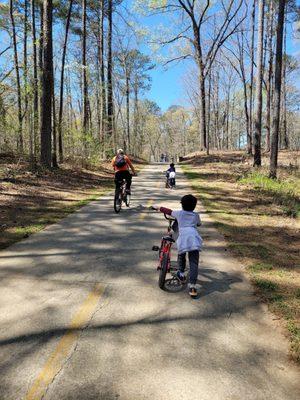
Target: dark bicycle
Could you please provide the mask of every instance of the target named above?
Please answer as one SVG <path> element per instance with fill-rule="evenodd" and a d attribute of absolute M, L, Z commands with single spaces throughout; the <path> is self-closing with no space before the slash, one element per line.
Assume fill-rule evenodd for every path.
<path fill-rule="evenodd" d="M 168 172 L 168 170 L 166 174 L 166 178 L 165 187 L 168 189 L 175 189 L 176 185 L 175 174 L 175 172 Z"/>
<path fill-rule="evenodd" d="M 180 281 L 177 276 L 177 267 L 173 267 L 171 261 L 171 250 L 172 246 L 175 241 L 172 234 L 178 231 L 178 225 L 177 220 L 165 214 L 164 215 L 168 222 L 168 226 L 166 235 L 162 237 L 160 246 L 153 246 L 152 249 L 154 251 L 158 251 L 159 256 L 159 260 L 157 268 L 159 272 L 159 278 L 158 283 L 159 287 L 163 290 L 165 289 L 166 279 L 167 273 L 171 274 L 172 278 L 168 280 L 168 286 L 182 286 L 183 282 Z"/>
<path fill-rule="evenodd" d="M 114 209 L 117 214 L 121 211 L 122 206 L 123 202 L 128 208 L 130 205 L 131 195 L 126 192 L 127 184 L 125 179 L 121 180 L 123 181 L 118 182 L 118 185 L 116 185 L 114 200 Z"/>

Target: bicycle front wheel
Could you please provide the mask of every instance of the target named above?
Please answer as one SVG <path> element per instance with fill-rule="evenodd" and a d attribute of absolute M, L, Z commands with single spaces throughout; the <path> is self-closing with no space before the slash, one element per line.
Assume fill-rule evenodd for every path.
<path fill-rule="evenodd" d="M 115 193 L 114 202 L 114 209 L 116 213 L 119 213 L 121 209 L 122 205 L 122 200 L 120 191 L 116 191 Z"/>
<path fill-rule="evenodd" d="M 166 276 L 168 267 L 169 259 L 169 255 L 168 253 L 164 253 L 160 264 L 159 280 L 158 284 L 160 288 L 160 289 L 164 289 Z"/>

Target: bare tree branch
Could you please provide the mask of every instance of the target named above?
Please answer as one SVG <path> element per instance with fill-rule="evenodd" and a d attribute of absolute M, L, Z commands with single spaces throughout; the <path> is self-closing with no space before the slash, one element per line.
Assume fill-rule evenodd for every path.
<path fill-rule="evenodd" d="M 165 66 L 173 62 L 178 61 L 184 60 L 188 58 L 193 57 L 191 54 L 187 54 L 185 55 L 181 55 L 183 56 L 176 57 L 167 61 L 163 64 Z"/>

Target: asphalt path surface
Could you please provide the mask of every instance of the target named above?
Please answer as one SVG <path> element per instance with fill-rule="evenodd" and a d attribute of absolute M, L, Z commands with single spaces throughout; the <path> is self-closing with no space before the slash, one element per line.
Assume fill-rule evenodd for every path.
<path fill-rule="evenodd" d="M 174 291 L 163 291 L 158 288 L 156 265 L 157 254 L 151 251 L 152 245 L 157 245 L 166 229 L 166 222 L 162 214 L 147 210 L 143 205 L 157 204 L 180 209 L 179 197 L 192 191 L 180 170 L 177 175 L 178 187 L 174 190 L 165 189 L 163 171 L 166 165 L 154 164 L 146 167 L 134 181 L 131 207 L 116 215 L 113 210 L 112 194 L 92 203 L 63 220 L 0 253 L 0 400 L 34 399 L 61 400 L 81 399 L 94 400 L 177 400 L 181 399 L 212 400 L 262 400 L 300 400 L 299 369 L 288 360 L 288 343 L 278 322 L 253 294 L 253 289 L 243 274 L 243 267 L 228 252 L 222 237 L 214 228 L 209 218 L 199 204 L 203 225 L 200 229 L 205 244 L 201 257 L 199 280 L 199 299 L 191 300 L 186 286 Z"/>

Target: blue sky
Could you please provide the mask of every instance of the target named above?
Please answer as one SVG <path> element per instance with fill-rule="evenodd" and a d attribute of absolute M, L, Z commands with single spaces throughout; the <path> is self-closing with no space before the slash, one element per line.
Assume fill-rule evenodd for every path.
<path fill-rule="evenodd" d="M 166 110 L 170 106 L 174 104 L 180 104 L 185 102 L 185 96 L 182 83 L 182 77 L 187 68 L 187 63 L 182 62 L 170 65 L 167 70 L 161 66 L 158 65 L 151 73 L 152 81 L 152 87 L 149 93 L 147 93 L 147 97 L 156 102 L 160 106 L 162 110 Z M 287 31 L 287 53 L 296 57 L 300 60 L 300 40 L 293 38 L 291 25 L 289 23 Z M 154 17 L 140 17 L 140 24 L 147 27 L 153 32 L 159 25 L 163 25 L 165 21 L 164 17 L 160 16 Z M 151 55 L 151 50 L 144 45 L 141 48 L 141 50 Z M 298 76 L 295 81 L 295 85 L 300 89 L 300 77 Z M 128 0 L 128 8 L 132 4 L 135 0 Z M 297 4 L 300 5 L 300 0 L 297 0 Z"/>
<path fill-rule="evenodd" d="M 160 106 L 162 110 L 166 110 L 170 106 L 174 104 L 185 104 L 185 94 L 183 89 L 182 78 L 185 72 L 191 66 L 186 63 L 180 62 L 176 64 L 170 64 L 167 70 L 161 65 L 158 65 L 155 69 L 151 71 L 152 83 L 152 87 L 149 93 L 145 94 L 148 98 L 154 101 Z M 287 40 L 287 48 L 288 54 L 297 56 L 300 61 L 300 40 L 299 38 L 300 34 L 298 34 L 298 40 L 294 39 L 292 36 L 291 24 L 288 25 Z M 165 20 L 162 16 L 158 16 L 154 17 L 138 17 L 141 26 L 146 26 L 152 31 L 157 30 L 157 27 L 164 24 Z M 141 47 L 141 51 L 145 52 L 151 55 L 151 49 L 144 43 Z M 295 79 L 294 83 L 300 90 L 300 73 Z M 126 3 L 128 8 L 133 11 L 132 6 L 133 0 L 127 0 Z M 300 5 L 300 0 L 297 0 L 297 4 Z M 0 34 L 0 40 L 4 38 Z"/>

